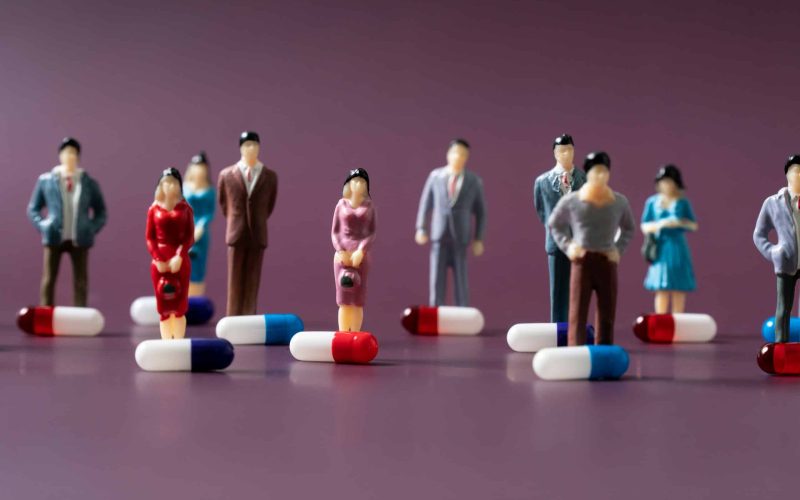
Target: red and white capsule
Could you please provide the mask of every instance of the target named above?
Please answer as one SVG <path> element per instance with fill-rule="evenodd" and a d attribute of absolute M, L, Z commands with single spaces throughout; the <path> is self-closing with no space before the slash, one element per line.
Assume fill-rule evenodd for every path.
<path fill-rule="evenodd" d="M 84 307 L 46 306 L 31 306 L 19 310 L 17 321 L 19 328 L 26 333 L 42 336 L 96 336 L 103 330 L 105 323 L 103 315 L 97 309 Z"/>
<path fill-rule="evenodd" d="M 346 363 L 361 364 L 367 364 L 375 358 L 378 352 L 378 343 L 374 336 L 366 332 L 337 332 L 306 331 L 295 334 L 292 338 L 289 345 L 292 356 L 300 361 Z"/>
<path fill-rule="evenodd" d="M 638 317 L 633 326 L 634 334 L 644 342 L 655 343 L 702 343 L 711 341 L 717 333 L 717 325 L 713 318 L 706 314 L 684 313 L 674 314 L 649 314 Z"/>
<path fill-rule="evenodd" d="M 423 335 L 476 335 L 481 332 L 485 324 L 484 317 L 480 310 L 472 307 L 442 306 L 434 307 L 420 306 L 406 308 L 401 321 L 404 328 L 412 334 Z"/>

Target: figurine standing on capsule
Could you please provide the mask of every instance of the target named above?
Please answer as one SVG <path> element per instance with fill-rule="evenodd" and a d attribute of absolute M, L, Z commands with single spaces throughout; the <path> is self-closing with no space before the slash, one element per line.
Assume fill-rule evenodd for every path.
<path fill-rule="evenodd" d="M 157 308 L 160 318 L 160 328 L 162 339 L 179 339 L 185 337 L 186 321 L 185 314 L 188 308 L 188 291 L 191 268 L 188 252 L 194 241 L 194 229 L 192 209 L 183 198 L 181 173 L 175 167 L 163 170 L 156 188 L 154 201 L 148 210 L 146 229 L 146 241 L 148 250 L 152 258 L 151 267 L 151 275 L 157 302 Z"/>
<path fill-rule="evenodd" d="M 259 161 L 260 139 L 257 133 L 245 130 L 240 136 L 239 141 L 241 157 L 239 162 L 222 170 L 219 175 L 218 184 L 218 195 L 222 214 L 227 218 L 226 242 L 228 249 L 228 273 L 227 316 L 256 314 L 258 293 L 260 283 L 263 254 L 268 245 L 267 220 L 274 210 L 277 194 L 277 174 Z"/>
<path fill-rule="evenodd" d="M 568 193 L 579 190 L 586 181 L 586 175 L 582 170 L 574 168 L 574 140 L 569 134 L 562 134 L 553 141 L 553 152 L 556 162 L 555 167 L 537 177 L 535 181 L 533 190 L 534 204 L 538 217 L 545 227 L 546 237 L 545 248 L 548 258 L 551 309 L 550 318 L 551 323 L 564 323 L 568 322 L 569 300 L 569 290 L 571 263 L 568 257 L 561 251 L 553 238 L 548 226 L 549 217 L 559 200 Z"/>
<path fill-rule="evenodd" d="M 332 243 L 335 250 L 333 265 L 336 293 L 336 302 L 339 307 L 338 316 L 339 331 L 345 332 L 349 331 L 358 332 L 362 328 L 367 279 L 370 266 L 371 247 L 375 238 L 376 224 L 375 210 L 371 200 L 368 172 L 361 167 L 350 171 L 345 179 L 342 196 L 334 210 L 331 234 Z"/>
<path fill-rule="evenodd" d="M 464 139 L 454 139 L 450 143 L 447 155 L 447 165 L 433 170 L 425 183 L 418 209 L 415 240 L 421 246 L 431 241 L 429 306 L 441 306 L 445 302 L 447 270 L 452 268 L 455 288 L 455 302 L 457 306 L 469 306 L 467 272 L 467 250 L 471 246 L 474 255 L 479 256 L 485 251 L 483 241 L 486 224 L 486 208 L 481 177 L 465 168 L 470 152 L 470 145 Z M 431 217 L 430 236 L 426 229 L 429 213 Z M 474 217 L 475 224 L 473 233 L 472 222 Z"/>
<path fill-rule="evenodd" d="M 106 222 L 106 209 L 101 190 L 97 182 L 78 166 L 81 149 L 79 142 L 72 137 L 63 138 L 58 150 L 60 164 L 50 171 L 39 176 L 27 208 L 27 216 L 41 234 L 44 253 L 44 265 L 40 290 L 40 305 L 53 307 L 56 283 L 62 254 L 67 252 L 72 259 L 74 306 L 86 307 L 88 291 L 88 254 L 95 238 Z M 43 210 L 47 210 L 47 216 L 42 215 Z"/>
<path fill-rule="evenodd" d="M 567 194 L 558 202 L 549 219 L 549 225 L 554 239 L 559 247 L 571 260 L 570 305 L 569 310 L 568 346 L 584 345 L 586 341 L 588 312 L 592 291 L 597 294 L 596 344 L 613 344 L 613 334 L 615 318 L 617 293 L 617 267 L 621 256 L 631 239 L 635 230 L 635 224 L 627 198 L 609 187 L 611 160 L 605 152 L 593 152 L 586 157 L 583 168 L 587 176 L 587 183 L 578 191 Z"/>
<path fill-rule="evenodd" d="M 210 227 L 216 207 L 216 197 L 211 175 L 209 163 L 205 152 L 200 152 L 191 159 L 184 176 L 183 190 L 184 198 L 191 207 L 194 215 L 194 243 L 189 250 L 191 269 L 189 292 L 189 297 L 199 297 L 205 295 L 205 287 L 206 265 L 209 251 Z"/>
<path fill-rule="evenodd" d="M 655 313 L 667 314 L 671 297 L 673 315 L 683 313 L 685 309 L 686 293 L 695 290 L 696 286 L 691 256 L 685 235 L 686 231 L 696 231 L 698 226 L 690 202 L 683 196 L 684 186 L 680 170 L 672 164 L 661 167 L 655 179 L 658 193 L 648 198 L 643 211 L 641 229 L 648 239 L 645 248 L 645 257 L 650 263 L 644 285 L 647 290 L 655 292 Z"/>

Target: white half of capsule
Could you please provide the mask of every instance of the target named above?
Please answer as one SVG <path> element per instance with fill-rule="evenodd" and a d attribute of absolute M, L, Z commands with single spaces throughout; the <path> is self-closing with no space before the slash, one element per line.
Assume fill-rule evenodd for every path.
<path fill-rule="evenodd" d="M 97 309 L 84 307 L 71 307 L 59 306 L 53 308 L 52 327 L 55 335 L 96 336 L 103 330 L 105 323 L 103 315 Z"/>
<path fill-rule="evenodd" d="M 325 362 L 334 362 L 332 346 L 333 340 L 336 332 L 320 331 L 305 331 L 296 333 L 292 338 L 289 345 L 290 352 L 294 358 L 300 361 Z"/>
<path fill-rule="evenodd" d="M 714 338 L 717 332 L 717 325 L 714 319 L 708 314 L 688 313 L 675 313 L 673 316 L 675 327 L 673 342 L 709 342 Z"/>
<path fill-rule="evenodd" d="M 479 309 L 471 307 L 447 306 L 439 306 L 437 309 L 437 324 L 439 334 L 468 335 L 477 335 L 483 330 L 485 323 L 484 317 Z"/>
<path fill-rule="evenodd" d="M 224 317 L 217 322 L 216 329 L 216 336 L 227 340 L 235 345 L 246 344 L 264 344 L 266 339 L 266 324 L 264 315 L 248 315 L 246 316 L 230 316 Z"/>
<path fill-rule="evenodd" d="M 533 369 L 537 376 L 545 380 L 571 380 L 588 379 L 591 374 L 592 365 L 590 352 L 588 346 L 572 346 L 574 347 L 546 348 L 536 353 L 533 358 Z"/>
<path fill-rule="evenodd" d="M 136 324 L 144 326 L 152 326 L 159 325 L 160 321 L 160 316 L 157 310 L 156 296 L 144 296 L 134 300 L 130 308 L 130 314 L 132 319 Z"/>
<path fill-rule="evenodd" d="M 146 371 L 191 371 L 192 367 L 192 358 L 191 339 L 170 339 L 166 340 L 156 339 L 142 341 L 137 347 L 135 353 L 135 358 L 137 363 L 140 368 Z"/>
<path fill-rule="evenodd" d="M 508 330 L 507 337 L 507 342 L 510 348 L 517 352 L 536 352 L 545 348 L 553 347 L 557 347 L 558 336 L 556 323 L 523 323 L 514 325 Z"/>

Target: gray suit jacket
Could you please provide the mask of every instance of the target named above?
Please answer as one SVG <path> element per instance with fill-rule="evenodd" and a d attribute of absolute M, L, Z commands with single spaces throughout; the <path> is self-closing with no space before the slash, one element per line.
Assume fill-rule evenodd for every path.
<path fill-rule="evenodd" d="M 28 218 L 42 235 L 42 244 L 48 246 L 59 245 L 62 241 L 63 211 L 59 175 L 54 172 L 46 172 L 39 177 L 32 194 L 27 210 Z M 102 228 L 106 221 L 106 209 L 101 191 L 97 182 L 84 171 L 79 179 L 81 188 L 76 214 L 76 237 L 74 244 L 80 247 L 91 247 L 94 242 L 94 237 Z M 47 208 L 47 217 L 42 217 L 41 210 Z"/>
<path fill-rule="evenodd" d="M 790 203 L 790 195 L 787 188 L 782 188 L 778 193 L 767 198 L 763 204 L 757 220 L 753 236 L 754 243 L 761 254 L 774 265 L 775 274 L 795 274 L 798 269 L 798 258 L 797 231 Z M 778 238 L 778 244 L 772 244 L 768 239 L 769 234 L 773 229 L 776 233 Z"/>
<path fill-rule="evenodd" d="M 482 180 L 479 176 L 468 170 L 464 170 L 462 187 L 455 202 L 452 206 L 448 195 L 447 182 L 448 176 L 446 167 L 440 167 L 432 171 L 425 183 L 419 205 L 416 223 L 416 230 L 425 230 L 428 214 L 431 213 L 431 224 L 430 239 L 435 242 L 440 241 L 447 231 L 455 242 L 465 245 L 469 244 L 471 240 L 483 240 L 486 222 L 486 206 L 484 197 Z M 472 218 L 474 214 L 475 220 L 474 239 L 472 235 Z"/>
<path fill-rule="evenodd" d="M 546 236 L 545 249 L 548 254 L 555 254 L 558 249 L 558 246 L 553 238 L 548 226 L 548 221 L 553 210 L 561 198 L 561 181 L 560 174 L 556 172 L 555 167 L 537 177 L 534 183 L 534 203 L 537 214 L 540 220 L 545 226 Z M 586 175 L 584 171 L 577 168 L 573 168 L 573 176 L 572 191 L 576 191 L 582 187 L 586 181 Z"/>

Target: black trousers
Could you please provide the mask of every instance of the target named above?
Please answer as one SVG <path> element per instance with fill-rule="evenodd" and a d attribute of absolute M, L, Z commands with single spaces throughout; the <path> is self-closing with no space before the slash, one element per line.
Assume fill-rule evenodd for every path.
<path fill-rule="evenodd" d="M 789 342 L 789 327 L 791 314 L 795 296 L 795 290 L 798 279 L 800 279 L 800 270 L 793 275 L 785 274 L 777 274 L 777 305 L 775 317 L 775 342 Z"/>

